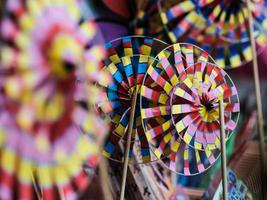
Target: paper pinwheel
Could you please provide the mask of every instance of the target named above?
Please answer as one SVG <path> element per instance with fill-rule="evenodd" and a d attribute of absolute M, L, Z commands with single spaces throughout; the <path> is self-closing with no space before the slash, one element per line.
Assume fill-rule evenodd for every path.
<path fill-rule="evenodd" d="M 121 154 L 119 149 L 123 146 L 122 150 L 125 145 L 125 138 L 128 132 L 127 132 L 131 107 L 132 106 L 131 102 L 136 89 L 139 95 L 140 87 L 149 64 L 153 61 L 153 57 L 164 48 L 166 44 L 158 40 L 146 37 L 131 36 L 133 37 L 125 37 L 117 39 L 107 43 L 106 45 L 108 56 L 104 63 L 105 65 L 103 69 L 112 75 L 113 79 L 113 83 L 106 85 L 99 83 L 102 85 L 107 97 L 107 101 L 99 104 L 99 108 L 103 110 L 104 107 L 111 106 L 113 111 L 105 114 L 109 114 L 111 123 L 111 132 L 107 139 L 104 149 L 104 155 L 111 159 L 119 161 L 123 161 L 125 155 Z M 134 120 L 134 129 L 131 142 L 130 157 L 132 155 L 134 144 L 139 142 L 141 149 L 140 162 L 147 162 L 151 161 L 151 157 L 148 144 L 141 123 L 140 109 L 138 100 L 138 105 L 136 105 Z"/>
<path fill-rule="evenodd" d="M 98 91 L 93 82 L 108 80 L 108 76 L 101 73 L 99 64 L 104 54 L 104 48 L 93 44 L 93 40 L 96 34 L 96 28 L 92 22 L 85 22 L 80 24 L 80 13 L 75 0 L 66 1 L 34 0 L 23 1 L 15 0 L 7 0 L 6 16 L 1 20 L 1 36 L 3 45 L 1 51 L 0 80 L 0 199 L 34 199 L 38 198 L 45 199 L 76 199 L 81 191 L 87 187 L 90 181 L 89 177 L 83 169 L 83 164 L 94 169 L 98 161 L 98 145 L 95 139 L 105 133 L 107 126 L 96 114 L 94 109 L 90 109 L 97 99 Z M 81 106 L 76 102 L 80 93 L 89 94 Z M 77 79 L 82 79 L 88 81 L 88 87 L 78 87 Z"/>
<path fill-rule="evenodd" d="M 239 103 L 237 91 L 229 77 L 224 71 L 215 65 L 211 57 L 204 51 L 194 45 L 182 43 L 177 43 L 172 45 L 160 52 L 148 69 L 141 88 L 141 115 L 145 133 L 151 148 L 157 157 L 163 159 L 170 169 L 180 174 L 191 175 L 201 173 L 210 167 L 216 160 L 220 152 L 220 133 L 219 110 L 219 99 L 223 99 L 225 111 L 226 134 L 228 139 L 237 123 L 239 110 Z"/>
<path fill-rule="evenodd" d="M 252 60 L 248 26 L 248 9 L 245 1 L 241 0 L 240 1 L 228 0 L 219 1 L 215 0 L 202 1 L 184 0 L 186 1 L 171 0 L 167 1 L 158 1 L 161 19 L 167 33 L 171 41 L 174 43 L 178 41 L 186 42 L 195 44 L 210 53 L 218 65 L 222 68 L 229 68 L 238 67 Z M 266 8 L 266 2 L 262 0 L 257 1 L 251 1 L 250 5 L 254 19 L 254 36 L 256 41 L 257 49 L 261 49 L 265 46 L 267 29 Z"/>

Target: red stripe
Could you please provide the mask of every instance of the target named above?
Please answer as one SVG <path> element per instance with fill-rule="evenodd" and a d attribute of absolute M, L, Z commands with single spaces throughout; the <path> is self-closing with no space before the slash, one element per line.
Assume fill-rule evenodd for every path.
<path fill-rule="evenodd" d="M 81 191 L 85 189 L 86 189 L 87 185 L 88 187 L 89 182 L 88 177 L 85 173 L 84 171 L 81 171 L 78 176 L 77 175 L 74 179 L 74 182 L 76 185 L 79 191 Z"/>
<path fill-rule="evenodd" d="M 43 199 L 46 200 L 51 200 L 55 199 L 55 193 L 53 188 L 46 188 L 42 190 L 43 192 Z"/>
<path fill-rule="evenodd" d="M 130 41 L 128 42 L 123 42 L 123 47 L 126 48 L 131 48 L 132 47 L 132 43 Z"/>
<path fill-rule="evenodd" d="M 20 183 L 19 188 L 19 195 L 20 199 L 24 199 L 27 200 L 25 199 L 29 200 L 33 198 L 33 196 L 37 196 L 37 195 L 33 189 L 31 185 L 27 185 L 27 184 Z M 33 195 L 34 194 L 36 195 Z"/>

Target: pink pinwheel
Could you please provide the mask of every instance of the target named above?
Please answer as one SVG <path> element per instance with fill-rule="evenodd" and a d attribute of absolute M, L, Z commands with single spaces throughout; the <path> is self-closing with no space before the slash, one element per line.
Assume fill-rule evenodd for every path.
<path fill-rule="evenodd" d="M 1 22 L 1 35 L 3 39 L 3 48 L 1 49 L 0 86 L 0 199 L 32 199 L 36 197 L 44 199 L 55 199 L 59 198 L 74 199 L 88 186 L 90 179 L 83 169 L 84 165 L 94 169 L 98 161 L 98 146 L 97 137 L 102 137 L 106 130 L 107 126 L 96 114 L 92 108 L 101 96 L 98 89 L 94 86 L 94 82 L 109 80 L 108 76 L 99 70 L 99 64 L 104 54 L 104 49 L 100 46 L 94 44 L 93 40 L 96 34 L 96 28 L 92 22 L 79 23 L 81 18 L 79 8 L 75 0 L 65 1 L 57 0 L 53 1 L 45 0 L 8 0 L 6 15 Z M 76 81 L 83 80 L 87 82 L 88 87 L 81 87 Z M 82 99 L 82 104 L 78 102 Z"/>

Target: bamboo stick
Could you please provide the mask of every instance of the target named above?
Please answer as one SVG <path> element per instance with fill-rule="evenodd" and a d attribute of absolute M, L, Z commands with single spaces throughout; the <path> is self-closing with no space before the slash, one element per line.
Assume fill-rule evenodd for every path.
<path fill-rule="evenodd" d="M 137 102 L 138 87 L 136 87 L 135 90 L 134 95 L 132 99 L 131 106 L 131 110 L 129 122 L 128 129 L 128 134 L 126 148 L 124 156 L 124 161 L 123 172 L 121 188 L 120 195 L 120 200 L 124 200 L 125 189 L 126 185 L 127 172 L 129 160 L 129 156 L 131 140 L 133 128 L 135 114 L 136 100 Z"/>
<path fill-rule="evenodd" d="M 249 7 L 250 0 L 246 0 L 246 1 L 248 12 L 249 33 L 252 52 L 253 65 L 253 69 L 254 81 L 256 97 L 257 111 L 258 124 L 257 125 L 257 130 L 259 134 L 259 143 L 261 168 L 262 186 L 262 198 L 265 199 L 266 195 L 266 188 L 265 190 L 267 176 L 266 175 L 266 170 L 265 153 L 265 149 L 264 128 L 264 123 L 262 105 L 260 88 L 260 84 L 258 67 L 257 56 L 255 40 L 253 36 L 254 31 L 253 26 L 253 20 L 252 13 Z"/>
<path fill-rule="evenodd" d="M 224 112 L 223 104 L 223 100 L 220 100 L 219 103 L 219 107 L 220 125 L 220 131 L 221 155 L 221 161 L 222 179 L 223 196 L 223 200 L 227 200 L 228 199 L 227 194 L 227 165 L 226 150 L 226 146 L 225 129 Z"/>

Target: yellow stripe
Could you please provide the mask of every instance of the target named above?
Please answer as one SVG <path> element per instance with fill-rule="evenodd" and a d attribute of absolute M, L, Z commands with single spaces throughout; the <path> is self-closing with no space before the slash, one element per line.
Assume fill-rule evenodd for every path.
<path fill-rule="evenodd" d="M 187 144 L 191 144 L 190 143 L 192 139 L 192 136 L 186 131 L 183 137 L 183 139 Z"/>
<path fill-rule="evenodd" d="M 130 57 L 126 56 L 122 57 L 122 62 L 124 66 L 126 66 L 130 64 L 131 64 L 131 60 Z"/>
<path fill-rule="evenodd" d="M 2 151 L 2 155 L 1 164 L 4 170 L 5 170 L 12 174 L 16 169 L 15 163 L 17 158 L 16 159 L 16 155 L 8 149 L 3 149 Z"/>
<path fill-rule="evenodd" d="M 168 21 L 167 17 L 165 13 L 160 13 L 160 14 L 163 24 L 167 24 L 168 22 Z"/>
<path fill-rule="evenodd" d="M 163 137 L 165 138 L 163 138 L 165 143 L 167 144 L 170 140 L 172 136 L 171 132 L 170 132 Z"/>
<path fill-rule="evenodd" d="M 173 152 L 178 152 L 179 146 L 180 148 L 180 143 L 178 141 L 174 141 L 174 142 L 171 148 Z"/>
<path fill-rule="evenodd" d="M 184 159 L 187 160 L 188 160 L 189 156 L 189 154 L 188 149 L 185 149 L 184 152 Z"/>

